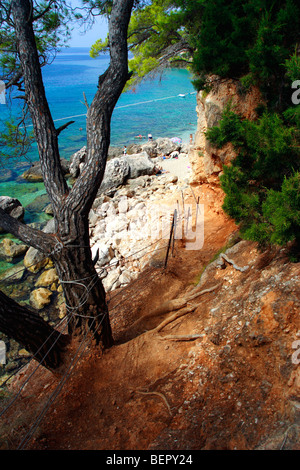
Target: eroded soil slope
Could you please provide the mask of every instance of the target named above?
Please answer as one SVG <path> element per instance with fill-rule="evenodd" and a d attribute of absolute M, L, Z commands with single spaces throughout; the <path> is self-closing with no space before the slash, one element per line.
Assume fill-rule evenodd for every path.
<path fill-rule="evenodd" d="M 235 236 L 237 227 L 221 211 L 222 196 L 219 191 L 203 187 L 196 188 L 205 206 L 205 243 L 201 250 L 187 251 L 183 240 L 176 240 L 174 253 L 164 270 L 164 255 L 158 254 L 136 281 L 125 288 L 110 294 L 110 308 L 115 345 L 103 354 L 88 343 L 81 356 L 75 354 L 80 343 L 74 343 L 70 357 L 74 357 L 74 366 L 63 380 L 40 367 L 3 417 L 1 448 L 58 449 L 132 450 L 149 449 L 179 450 L 208 449 L 300 449 L 300 371 L 294 342 L 300 339 L 299 304 L 299 263 L 291 263 L 285 250 L 260 251 L 256 244 L 237 240 L 226 252 L 226 260 L 219 255 L 213 262 L 213 256 Z M 14 379 L 9 391 L 13 396 L 35 367 L 34 361 Z"/>

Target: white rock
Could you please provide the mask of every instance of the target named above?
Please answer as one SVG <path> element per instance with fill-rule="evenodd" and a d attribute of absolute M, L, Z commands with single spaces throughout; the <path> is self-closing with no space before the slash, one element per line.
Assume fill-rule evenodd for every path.
<path fill-rule="evenodd" d="M 100 210 L 103 212 L 107 212 L 108 208 L 110 207 L 110 203 L 109 202 L 105 202 L 101 205 Z"/>
<path fill-rule="evenodd" d="M 114 254 L 114 253 L 111 247 L 103 241 L 99 240 L 95 245 L 93 245 L 91 249 L 92 257 L 94 259 L 99 249 L 99 259 L 97 263 L 98 266 L 103 266 L 109 263 L 109 261 L 113 258 Z"/>
<path fill-rule="evenodd" d="M 135 206 L 135 210 L 142 210 L 146 209 L 146 204 L 143 202 L 138 202 Z"/>
<path fill-rule="evenodd" d="M 120 216 L 118 217 L 116 217 L 109 221 L 106 226 L 106 232 L 107 230 L 108 234 L 112 234 L 112 235 L 117 232 L 121 232 L 127 229 L 129 222 L 126 217 Z"/>
<path fill-rule="evenodd" d="M 91 226 L 95 226 L 98 222 L 99 218 L 97 214 L 96 214 L 94 210 L 91 210 L 89 214 L 89 225 Z"/>
<path fill-rule="evenodd" d="M 118 208 L 115 207 L 114 204 L 110 204 L 106 212 L 108 217 L 115 217 L 118 213 Z"/>
<path fill-rule="evenodd" d="M 126 197 L 122 197 L 118 204 L 118 206 L 119 214 L 123 214 L 127 212 L 129 208 L 129 206 L 128 199 Z"/>
<path fill-rule="evenodd" d="M 127 284 L 131 282 L 132 278 L 131 273 L 127 270 L 125 271 L 123 271 L 119 278 L 119 280 L 122 286 L 122 284 Z"/>
<path fill-rule="evenodd" d="M 104 220 L 99 220 L 101 221 L 98 221 L 93 229 L 93 236 L 95 239 L 99 238 L 103 238 L 103 234 L 105 233 L 106 229 L 106 224 Z"/>
<path fill-rule="evenodd" d="M 109 266 L 113 266 L 117 267 L 119 263 L 119 260 L 115 257 L 114 257 L 110 260 L 109 265 Z"/>
<path fill-rule="evenodd" d="M 121 284 L 119 279 L 112 285 L 111 290 L 115 290 L 116 288 L 120 287 Z"/>
<path fill-rule="evenodd" d="M 119 273 L 115 271 L 111 271 L 103 281 L 103 285 L 106 292 L 109 292 L 118 280 L 120 284 L 119 277 Z"/>

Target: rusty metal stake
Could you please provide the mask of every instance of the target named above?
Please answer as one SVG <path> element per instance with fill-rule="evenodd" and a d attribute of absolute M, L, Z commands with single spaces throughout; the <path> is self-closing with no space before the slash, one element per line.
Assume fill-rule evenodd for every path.
<path fill-rule="evenodd" d="M 169 240 L 168 245 L 165 261 L 164 269 L 165 269 L 167 265 L 168 259 L 171 243 L 172 238 L 173 234 L 175 219 L 175 215 L 176 211 L 175 209 L 173 216 L 173 218 L 171 227 Z"/>

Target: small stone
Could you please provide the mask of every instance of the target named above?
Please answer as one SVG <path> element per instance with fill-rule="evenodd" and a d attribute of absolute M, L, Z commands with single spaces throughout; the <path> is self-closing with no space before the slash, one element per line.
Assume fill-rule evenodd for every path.
<path fill-rule="evenodd" d="M 36 249 L 32 247 L 30 247 L 26 253 L 25 257 L 24 258 L 24 265 L 29 271 L 33 273 L 37 273 L 39 271 L 44 267 L 45 267 L 49 260 L 45 255 Z"/>
<path fill-rule="evenodd" d="M 28 246 L 24 245 L 25 244 L 20 244 L 13 242 L 13 240 L 6 238 L 4 238 L 1 244 L 0 251 L 0 255 L 2 254 L 3 257 L 8 260 L 12 260 L 17 257 L 25 255 L 26 251 L 28 250 Z"/>
<path fill-rule="evenodd" d="M 22 349 L 18 351 L 18 355 L 21 357 L 27 357 L 31 355 L 27 350 L 23 348 L 24 349 Z"/>
<path fill-rule="evenodd" d="M 49 290 L 45 288 L 41 287 L 32 291 L 30 295 L 30 303 L 32 307 L 38 310 L 42 309 L 51 302 L 52 292 Z"/>
<path fill-rule="evenodd" d="M 51 286 L 51 285 L 59 280 L 58 276 L 56 272 L 55 268 L 54 268 L 43 271 L 43 272 L 39 277 L 35 285 L 37 287 L 46 287 Z"/>

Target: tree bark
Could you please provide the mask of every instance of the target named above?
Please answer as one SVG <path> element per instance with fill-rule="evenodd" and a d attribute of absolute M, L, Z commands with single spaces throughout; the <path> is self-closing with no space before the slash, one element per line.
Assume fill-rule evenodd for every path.
<path fill-rule="evenodd" d="M 112 113 L 125 84 L 129 77 L 128 70 L 127 32 L 134 0 L 113 0 L 109 21 L 110 51 L 110 65 L 106 72 L 99 78 L 97 91 L 87 114 L 87 159 L 83 170 L 70 191 L 62 171 L 58 143 L 58 134 L 53 121 L 46 97 L 33 28 L 32 2 L 28 0 L 13 0 L 11 6 L 15 27 L 15 31 L 27 100 L 32 120 L 40 158 L 43 177 L 46 189 L 51 201 L 57 228 L 57 233 L 51 235 L 36 231 L 32 232 L 23 225 L 0 212 L 1 225 L 26 243 L 34 246 L 53 259 L 64 293 L 67 308 L 72 316 L 69 332 L 73 334 L 77 332 L 82 333 L 88 329 L 92 331 L 97 343 L 101 341 L 104 346 L 110 346 L 113 342 L 104 289 L 101 281 L 97 275 L 92 260 L 89 242 L 89 228 L 88 215 L 103 178 L 110 141 L 110 124 Z M 28 333 L 24 328 L 24 337 Z"/>
<path fill-rule="evenodd" d="M 37 314 L 27 308 L 20 305 L 0 291 L 0 331 L 20 344 L 29 352 L 33 355 L 36 360 L 40 362 L 46 367 L 52 370 L 56 369 L 63 363 L 63 353 L 70 340 L 69 336 L 61 333 L 53 328 Z"/>
<path fill-rule="evenodd" d="M 95 344 L 101 343 L 105 348 L 109 347 L 113 344 L 113 340 L 106 300 L 106 294 L 101 281 L 96 271 L 90 254 L 90 250 L 87 239 L 86 244 L 63 247 L 59 253 L 55 254 L 53 258 L 55 262 L 56 270 L 64 292 L 66 307 L 68 312 L 71 316 L 68 333 L 72 335 L 82 335 L 87 333 L 95 339 Z M 83 232 L 81 241 L 86 238 Z"/>

